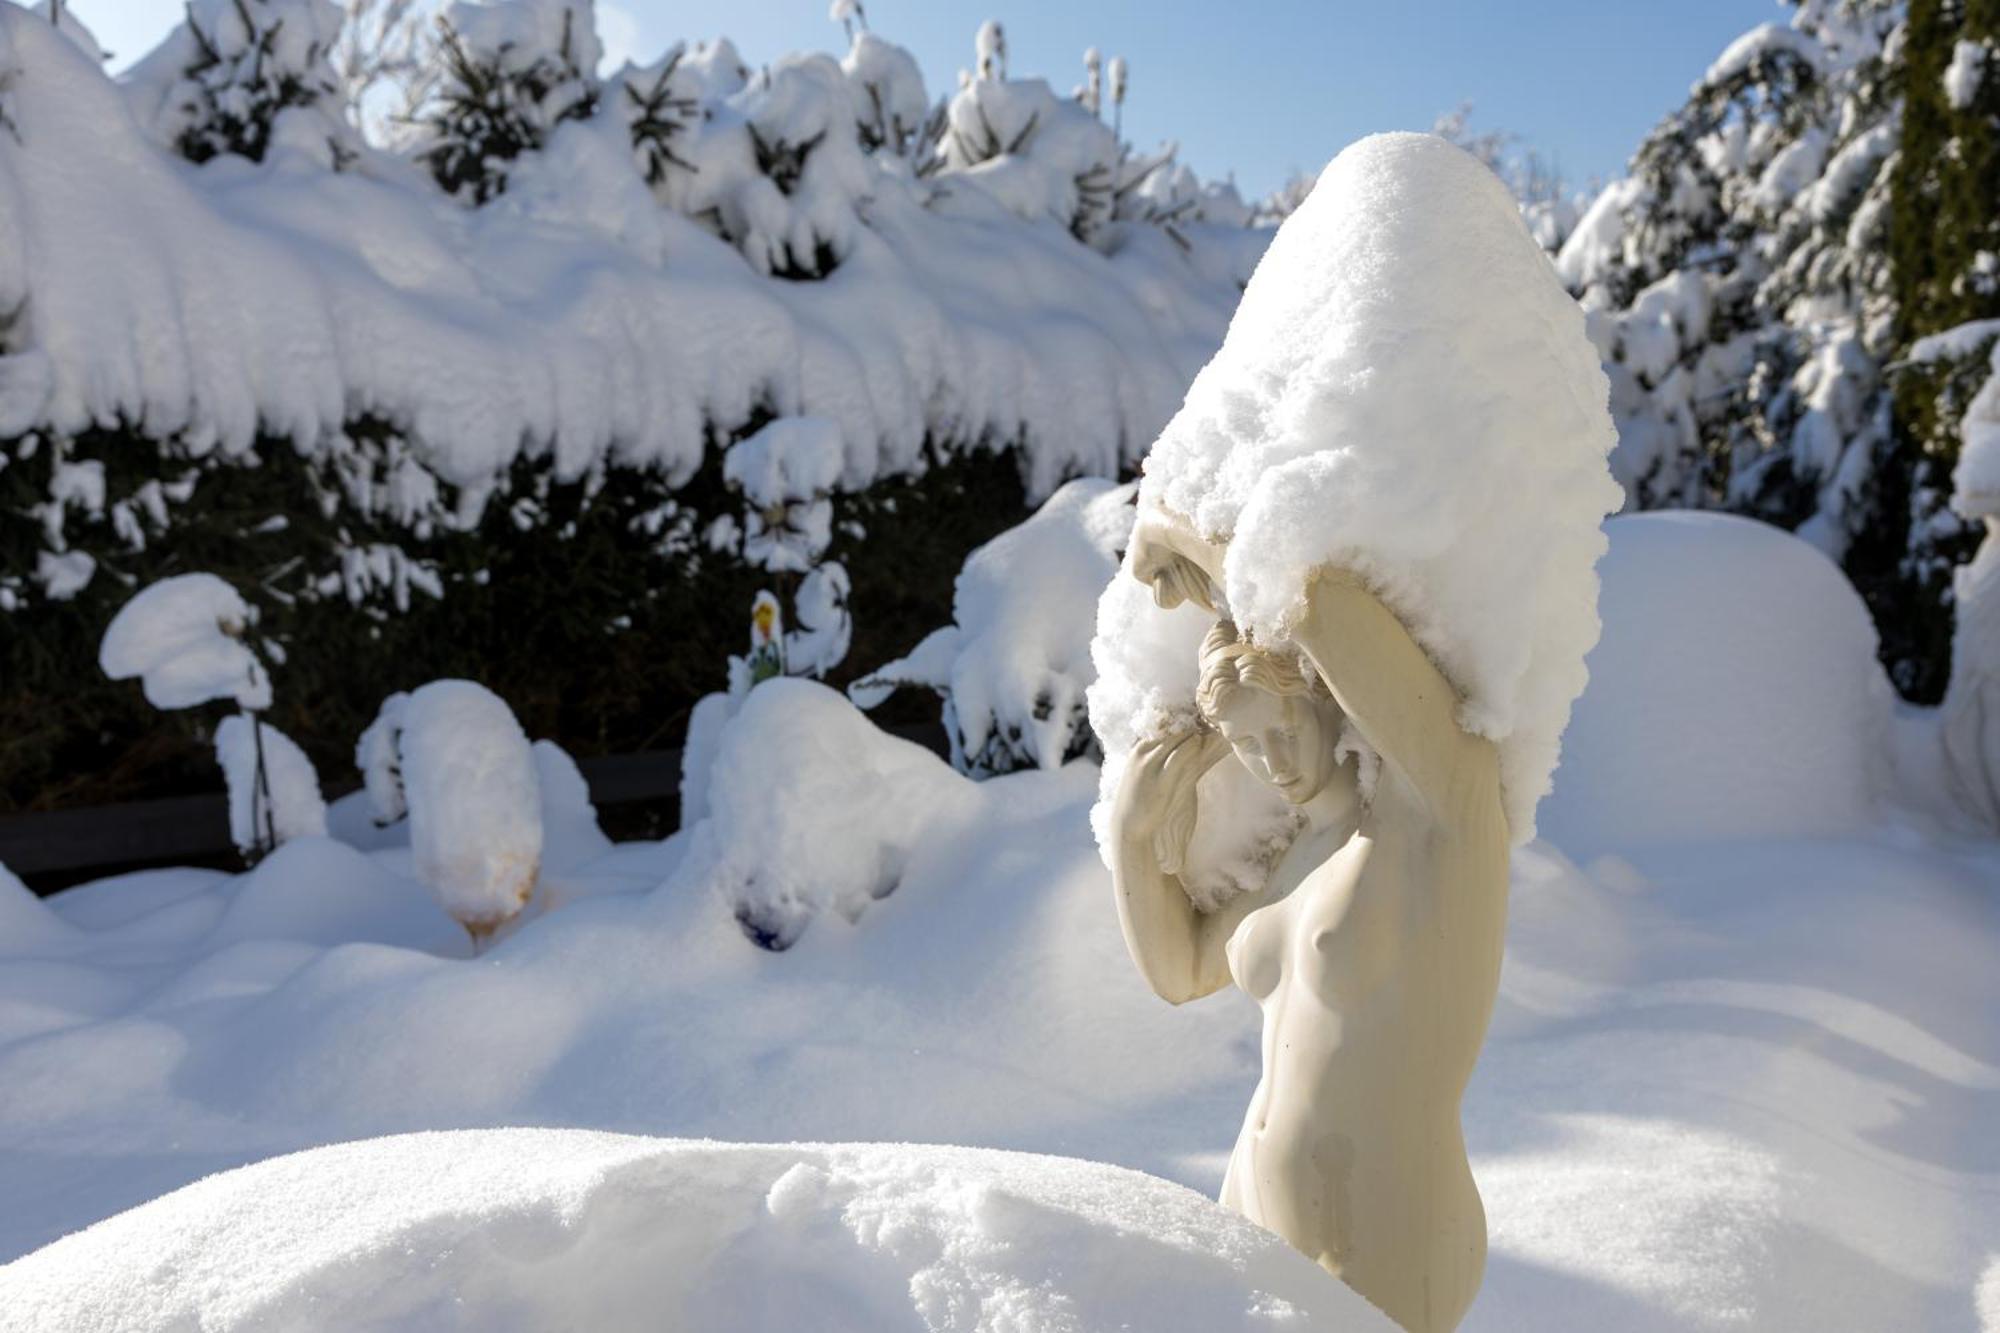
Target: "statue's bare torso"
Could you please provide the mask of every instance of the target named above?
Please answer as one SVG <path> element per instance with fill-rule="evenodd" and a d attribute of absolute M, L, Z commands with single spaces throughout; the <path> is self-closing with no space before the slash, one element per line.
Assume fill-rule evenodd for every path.
<path fill-rule="evenodd" d="M 1485 1255 L 1484 1213 L 1465 1158 L 1458 1107 L 1483 1035 L 1501 960 L 1495 942 L 1505 908 L 1506 878 L 1481 872 L 1495 862 L 1492 845 L 1469 857 L 1457 844 L 1465 833 L 1438 828 L 1420 808 L 1400 818 L 1384 808 L 1413 798 L 1387 773 L 1360 831 L 1332 849 L 1309 833 L 1286 859 L 1306 863 L 1297 888 L 1242 920 L 1226 947 L 1231 976 L 1263 1009 L 1263 1075 L 1249 1105 L 1223 1187 L 1222 1201 L 1276 1231 L 1416 1329 L 1454 1327 L 1478 1288 Z M 1504 868 L 1505 828 L 1495 803 L 1490 830 Z M 1462 921 L 1466 911 L 1489 921 Z"/>

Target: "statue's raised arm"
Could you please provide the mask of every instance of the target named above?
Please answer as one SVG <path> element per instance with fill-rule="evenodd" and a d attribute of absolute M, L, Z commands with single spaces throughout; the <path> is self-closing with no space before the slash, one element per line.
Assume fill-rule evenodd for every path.
<path fill-rule="evenodd" d="M 1388 768 L 1408 782 L 1427 804 L 1434 818 L 1461 822 L 1483 816 L 1486 801 L 1498 810 L 1498 755 L 1491 742 L 1468 734 L 1459 723 L 1461 697 L 1397 618 L 1352 572 L 1325 566 L 1310 581 L 1295 640 L 1323 678 L 1349 722 Z"/>

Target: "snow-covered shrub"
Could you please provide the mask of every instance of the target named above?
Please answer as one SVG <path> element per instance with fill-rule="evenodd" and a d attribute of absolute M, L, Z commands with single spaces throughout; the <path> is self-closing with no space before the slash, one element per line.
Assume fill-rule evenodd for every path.
<path fill-rule="evenodd" d="M 774 680 L 752 690 L 716 740 L 706 793 L 706 817 L 694 828 L 689 851 L 663 892 L 717 892 L 730 907 L 746 935 L 761 948 L 783 950 L 794 944 L 816 916 L 829 909 L 854 922 L 872 902 L 888 896 L 902 880 L 911 857 L 927 846 L 949 846 L 951 821 L 966 816 L 975 800 L 974 787 L 926 749 L 883 733 L 839 693 L 804 680 Z"/>
<path fill-rule="evenodd" d="M 980 76 L 966 83 L 949 102 L 938 178 L 963 177 L 1025 220 L 1057 220 L 1081 239 L 1088 239 L 1112 219 L 1122 153 L 1117 134 L 1078 102 L 1058 98 L 1045 79 L 1009 79 L 1004 76 L 1004 46 L 981 28 Z"/>
<path fill-rule="evenodd" d="M 343 10 L 331 0 L 190 0 L 184 20 L 157 49 L 136 65 L 127 80 L 138 114 L 157 137 L 197 164 L 226 153 L 261 162 L 274 145 L 297 147 L 329 166 L 342 164 L 359 150 L 359 140 L 343 116 L 344 104 L 330 57 L 342 26 Z"/>
<path fill-rule="evenodd" d="M 839 64 L 826 55 L 787 56 L 760 70 L 727 104 L 748 144 L 750 171 L 737 170 L 708 190 L 724 233 L 759 272 L 787 278 L 823 278 L 851 251 L 860 221 L 857 211 L 876 174 L 862 151 L 855 94 Z"/>
<path fill-rule="evenodd" d="M 852 638 L 852 619 L 849 604 L 853 584 L 844 566 L 838 562 L 829 562 L 815 567 L 800 583 L 794 597 L 793 620 L 796 626 L 785 633 L 785 660 L 788 673 L 822 678 L 844 661 Z"/>
<path fill-rule="evenodd" d="M 409 698 L 408 693 L 399 691 L 384 699 L 375 719 L 360 735 L 355 748 L 354 761 L 363 778 L 364 789 L 376 825 L 385 826 L 401 820 L 409 811 L 402 777 L 400 746 L 405 711 Z"/>
<path fill-rule="evenodd" d="M 412 692 L 403 706 L 398 752 L 417 876 L 434 892 L 447 913 L 479 943 L 518 914 L 532 895 L 539 872 L 543 838 L 535 763 L 528 740 L 507 704 L 483 687 L 467 680 L 434 681 Z"/>
<path fill-rule="evenodd" d="M 1609 551 L 1600 564 L 1602 636 L 1587 660 L 1589 679 L 1563 740 L 1562 762 L 1541 819 L 1544 835 L 1579 863 L 1613 847 L 1725 838 L 1850 834 L 1870 821 L 1887 760 L 1892 693 L 1876 657 L 1876 636 L 1865 605 L 1837 567 L 1811 545 L 1770 525 L 1721 514 L 1664 513 L 1622 516 L 1606 524 Z"/>
<path fill-rule="evenodd" d="M 700 94 L 682 68 L 686 45 L 677 43 L 661 59 L 643 68 L 628 64 L 610 79 L 604 91 L 605 112 L 624 121 L 637 162 L 648 185 L 659 189 L 665 185 L 671 171 L 693 172 L 697 168 L 685 159 L 681 150 L 689 136 L 697 131 L 702 118 Z"/>
<path fill-rule="evenodd" d="M 851 86 L 858 106 L 861 144 L 867 151 L 906 156 L 913 152 L 922 137 L 931 130 L 931 105 L 921 72 L 912 53 L 864 29 L 855 33 L 849 51 L 840 64 Z"/>
<path fill-rule="evenodd" d="M 309 759 L 288 736 L 251 715 L 237 714 L 224 719 L 215 733 L 215 754 L 225 776 L 228 793 L 231 838 L 241 854 L 253 864 L 285 842 L 300 836 L 322 836 L 327 832 L 326 808 L 315 769 Z"/>
<path fill-rule="evenodd" d="M 271 705 L 271 683 L 263 664 L 249 646 L 246 637 L 256 621 L 255 613 L 236 589 L 210 573 L 191 573 L 163 579 L 146 587 L 123 605 L 103 634 L 98 660 L 101 670 L 114 681 L 139 677 L 147 700 L 158 709 L 180 709 L 219 699 L 230 699 L 246 710 L 261 710 Z"/>
<path fill-rule="evenodd" d="M 268 672 L 248 641 L 256 612 L 233 587 L 209 572 L 173 576 L 148 586 L 124 605 L 106 630 L 99 651 L 99 666 L 113 681 L 139 677 L 147 700 L 160 709 L 182 709 L 221 699 L 234 700 L 245 712 L 225 719 L 214 734 L 214 752 L 228 789 L 232 841 L 252 864 L 293 836 L 325 833 L 325 809 L 312 763 L 291 739 L 257 718 L 273 699 Z"/>
<path fill-rule="evenodd" d="M 558 123 L 588 116 L 595 110 L 598 94 L 595 71 L 601 55 L 591 0 L 459 0 L 440 17 L 438 46 L 443 63 L 441 76 L 420 116 L 423 128 L 417 151 L 444 190 L 478 205 L 507 189 L 508 164 L 522 153 L 539 148 Z"/>
<path fill-rule="evenodd" d="M 972 552 L 955 584 L 952 623 L 930 634 L 910 654 L 873 671 L 850 687 L 850 694 L 863 708 L 874 707 L 901 686 L 927 687 L 941 696 L 954 767 L 978 777 L 1030 767 L 1048 768 L 1097 751 L 1084 696 L 1095 676 L 1089 653 L 1097 602 L 1116 571 L 1132 527 L 1134 486 L 1083 478 L 1066 484 L 1029 519 Z"/>
<path fill-rule="evenodd" d="M 802 573 L 812 568 L 826 549 L 832 537 L 832 504 L 829 496 L 841 472 L 843 457 L 839 424 L 821 418 L 799 417 L 777 419 L 730 447 L 723 460 L 723 478 L 743 495 L 747 503 L 743 518 L 742 555 L 750 564 L 767 571 Z"/>

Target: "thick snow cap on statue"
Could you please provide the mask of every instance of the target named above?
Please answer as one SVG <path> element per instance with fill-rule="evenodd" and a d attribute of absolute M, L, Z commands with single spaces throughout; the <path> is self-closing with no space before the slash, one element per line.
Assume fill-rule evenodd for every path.
<path fill-rule="evenodd" d="M 1605 462 L 1615 439 L 1605 378 L 1577 307 L 1526 230 L 1510 192 L 1474 158 L 1432 135 L 1384 134 L 1356 142 L 1329 164 L 1303 206 L 1284 224 L 1248 287 L 1223 344 L 1145 460 L 1140 512 L 1181 516 L 1206 538 L 1227 544 L 1223 598 L 1237 625 L 1259 642 L 1283 647 L 1314 569 L 1332 564 L 1355 572 L 1398 616 L 1462 695 L 1462 724 L 1500 744 L 1506 811 L 1517 843 L 1533 838 L 1535 805 L 1549 789 L 1568 715 L 1587 678 L 1583 659 L 1598 637 L 1596 561 L 1606 547 L 1600 521 L 1623 500 Z M 1181 711 L 1170 695 L 1191 686 L 1192 665 L 1167 667 L 1172 683 L 1119 644 L 1159 639 L 1141 622 L 1162 615 L 1127 574 L 1111 587 L 1100 610 L 1100 671 L 1111 673 L 1093 702 L 1119 753 Z"/>

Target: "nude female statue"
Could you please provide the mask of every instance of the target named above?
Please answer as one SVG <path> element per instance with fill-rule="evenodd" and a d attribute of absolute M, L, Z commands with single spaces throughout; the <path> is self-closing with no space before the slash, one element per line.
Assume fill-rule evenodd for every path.
<path fill-rule="evenodd" d="M 1460 729 L 1455 691 L 1387 608 L 1350 574 L 1324 567 L 1311 579 L 1292 641 L 1303 657 L 1248 645 L 1222 620 L 1202 647 L 1199 730 L 1137 747 L 1115 801 L 1114 879 L 1125 940 L 1142 973 L 1163 999 L 1182 1004 L 1236 981 L 1263 1009 L 1263 1071 L 1229 1164 L 1221 1200 L 1288 1239 L 1412 1331 L 1453 1329 L 1479 1289 L 1486 1249 L 1484 1212 L 1467 1163 L 1459 1107 L 1491 1014 L 1500 971 L 1508 878 L 1508 838 L 1495 745 Z M 1195 781 L 1230 754 L 1303 813 L 1306 822 L 1263 888 L 1207 914 L 1195 908 L 1176 877 L 1194 818 Z M 1134 569 L 1166 607 L 1191 599 L 1213 609 L 1222 556 L 1180 524 L 1135 533 Z M 1362 797 L 1354 760 L 1338 753 L 1344 723 L 1381 759 L 1370 793 Z"/>

